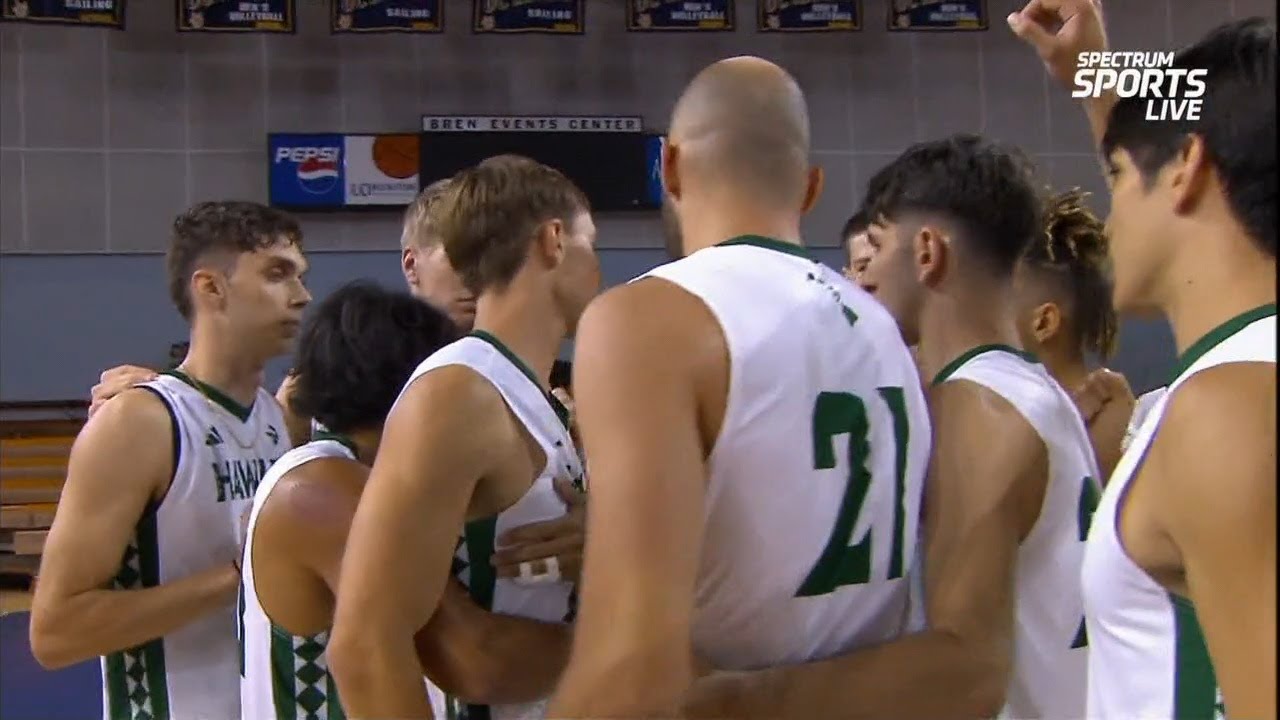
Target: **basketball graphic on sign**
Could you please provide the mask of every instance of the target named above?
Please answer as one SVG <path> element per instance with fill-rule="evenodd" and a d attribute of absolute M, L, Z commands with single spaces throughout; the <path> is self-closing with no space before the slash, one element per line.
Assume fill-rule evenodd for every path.
<path fill-rule="evenodd" d="M 375 167 L 388 177 L 401 180 L 410 178 L 418 174 L 419 158 L 418 136 L 414 135 L 379 135 L 374 139 L 371 153 Z"/>

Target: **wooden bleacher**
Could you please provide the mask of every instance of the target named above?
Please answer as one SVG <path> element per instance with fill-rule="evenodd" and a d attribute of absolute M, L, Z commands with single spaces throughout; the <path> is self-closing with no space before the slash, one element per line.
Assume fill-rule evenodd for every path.
<path fill-rule="evenodd" d="M 0 403 L 0 586 L 9 589 L 28 589 L 38 569 L 39 559 L 62 490 L 71 446 L 84 421 L 87 405 L 78 401 L 39 403 Z"/>

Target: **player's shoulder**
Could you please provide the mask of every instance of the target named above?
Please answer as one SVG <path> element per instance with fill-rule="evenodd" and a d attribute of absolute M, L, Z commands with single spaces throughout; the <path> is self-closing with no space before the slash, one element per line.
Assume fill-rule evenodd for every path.
<path fill-rule="evenodd" d="M 963 444 L 975 443 L 979 445 L 989 443 L 992 437 L 1001 437 L 1003 446 L 1016 446 L 1041 447 L 1042 443 L 1037 433 L 1019 408 L 1003 395 L 985 384 L 966 378 L 954 378 L 929 385 L 927 396 L 931 416 L 938 430 L 936 437 L 948 437 L 963 438 Z"/>
<path fill-rule="evenodd" d="M 84 432 L 120 434 L 148 438 L 156 430 L 166 430 L 172 427 L 174 420 L 170 404 L 162 395 L 149 386 L 141 385 L 126 390 L 103 405 L 85 425 Z"/>
<path fill-rule="evenodd" d="M 317 457 L 290 469 L 280 476 L 259 512 L 259 524 L 272 523 L 298 530 L 346 528 L 353 516 L 370 469 L 356 461 L 345 457 Z"/>
<path fill-rule="evenodd" d="M 464 363 L 452 362 L 430 368 L 415 377 L 407 386 L 393 408 L 393 415 L 410 415 L 420 420 L 462 427 L 469 426 L 480 432 L 495 418 L 506 414 L 504 399 L 492 381 L 476 368 Z"/>
<path fill-rule="evenodd" d="M 718 324 L 710 309 L 700 297 L 682 286 L 658 275 L 649 275 L 609 289 L 593 300 L 588 306 L 579 323 L 579 332 L 614 335 L 620 340 L 630 337 L 650 339 L 664 338 L 673 341 L 695 338 L 709 330 L 718 330 Z"/>
<path fill-rule="evenodd" d="M 1176 462 L 1166 463 L 1174 475 L 1183 475 L 1177 470 L 1203 465 L 1206 471 L 1219 462 L 1233 462 L 1232 458 L 1267 453 L 1274 459 L 1274 437 L 1277 405 L 1271 401 L 1276 391 L 1276 364 L 1268 362 L 1231 362 L 1199 370 L 1170 389 L 1156 438 L 1151 451 L 1158 459 L 1176 455 Z"/>

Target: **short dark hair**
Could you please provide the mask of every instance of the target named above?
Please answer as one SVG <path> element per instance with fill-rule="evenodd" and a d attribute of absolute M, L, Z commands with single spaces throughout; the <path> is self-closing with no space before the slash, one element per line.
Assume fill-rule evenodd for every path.
<path fill-rule="evenodd" d="M 312 311 L 303 326 L 293 368 L 297 378 L 294 393 L 289 400 L 295 411 L 314 419 L 333 432 L 344 433 L 381 426 L 410 375 L 424 359 L 459 336 L 459 332 L 445 314 L 406 293 L 387 290 L 370 281 L 354 281 L 333 292 Z"/>
<path fill-rule="evenodd" d="M 499 155 L 456 173 L 440 199 L 430 207 L 431 222 L 439 234 L 450 262 L 471 292 L 478 294 L 490 288 L 503 289 L 515 276 L 523 265 L 535 233 L 541 224 L 557 219 L 571 226 L 577 215 L 590 209 L 587 198 L 575 184 L 558 170 L 525 157 L 514 155 Z"/>
<path fill-rule="evenodd" d="M 173 224 L 171 243 L 166 257 L 170 296 L 181 315 L 188 321 L 192 319 L 193 310 L 190 289 L 191 276 L 199 262 L 209 254 L 215 252 L 237 254 L 253 252 L 283 242 L 301 247 L 302 237 L 300 225 L 291 214 L 256 203 L 244 201 L 213 201 L 199 203 L 177 216 Z"/>
<path fill-rule="evenodd" d="M 1277 43 L 1275 26 L 1258 17 L 1226 23 L 1215 28 L 1197 42 L 1175 53 L 1172 68 L 1206 70 L 1201 111 L 1197 120 L 1146 120 L 1146 101 L 1136 97 L 1120 99 L 1111 109 L 1101 146 L 1105 162 L 1118 150 L 1125 150 L 1133 160 L 1144 181 L 1149 184 L 1157 173 L 1180 152 L 1189 134 L 1203 139 L 1208 158 L 1220 177 L 1229 207 L 1251 238 L 1273 258 L 1277 251 L 1276 219 L 1277 170 L 1275 74 Z"/>
<path fill-rule="evenodd" d="M 1028 266 L 1053 278 L 1068 295 L 1072 309 L 1069 326 L 1078 347 L 1096 354 L 1105 361 L 1114 353 L 1118 329 L 1118 320 L 1112 301 L 1112 288 L 1107 238 L 1104 224 L 1085 203 L 1088 194 L 1076 188 L 1051 196 L 1047 204 L 1043 233 L 1039 241 L 1030 244 L 1023 258 Z"/>
<path fill-rule="evenodd" d="M 1032 164 L 1020 150 L 991 142 L 975 135 L 959 134 L 948 138 L 914 145 L 876 174 L 869 183 L 863 206 L 870 221 L 895 220 L 905 215 L 919 213 L 939 215 L 956 225 L 965 242 L 978 250 L 988 261 L 992 270 L 1003 275 L 1010 274 L 1029 242 L 1041 230 L 1042 204 Z"/>
<path fill-rule="evenodd" d="M 846 221 L 841 231 L 840 240 L 842 247 L 847 247 L 852 237 L 866 230 L 870 224 L 868 219 L 867 212 L 860 210 Z"/>

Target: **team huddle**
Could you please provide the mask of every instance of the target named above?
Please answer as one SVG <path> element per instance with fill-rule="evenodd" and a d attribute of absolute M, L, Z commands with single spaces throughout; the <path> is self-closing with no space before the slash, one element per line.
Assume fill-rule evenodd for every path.
<path fill-rule="evenodd" d="M 496 156 L 425 188 L 405 214 L 401 264 L 410 294 L 352 282 L 310 308 L 301 226 L 288 214 L 250 202 L 201 202 L 176 219 L 168 261 L 170 296 L 191 327 L 190 353 L 170 372 L 124 367 L 104 373 L 91 418 L 77 439 L 37 584 L 30 635 L 36 658 L 53 667 L 101 656 L 107 719 L 424 718 L 1144 718 L 1275 717 L 1275 253 L 1275 28 L 1257 19 L 1223 25 L 1175 56 L 1175 66 L 1207 69 L 1200 121 L 1146 121 L 1140 99 L 1085 100 L 1112 196 L 1105 228 L 1076 191 L 1048 194 L 1022 152 L 971 134 L 915 144 L 875 174 L 844 234 L 850 261 L 843 274 L 818 263 L 802 246 L 800 220 L 822 195 L 822 170 L 811 165 L 805 95 L 783 68 L 753 56 L 718 61 L 697 74 L 675 105 L 661 164 L 670 262 L 601 295 L 594 220 L 586 196 L 562 173 L 524 157 Z M 1107 47 L 1096 0 L 1032 0 L 1008 22 L 1068 87 L 1078 54 Z M 1136 402 L 1122 377 L 1087 366 L 1114 349 L 1118 313 L 1162 313 L 1171 323 L 1180 358 L 1167 388 Z M 274 396 L 262 387 L 262 367 L 295 347 L 292 371 Z M 575 339 L 572 382 L 551 379 L 561 343 Z"/>

